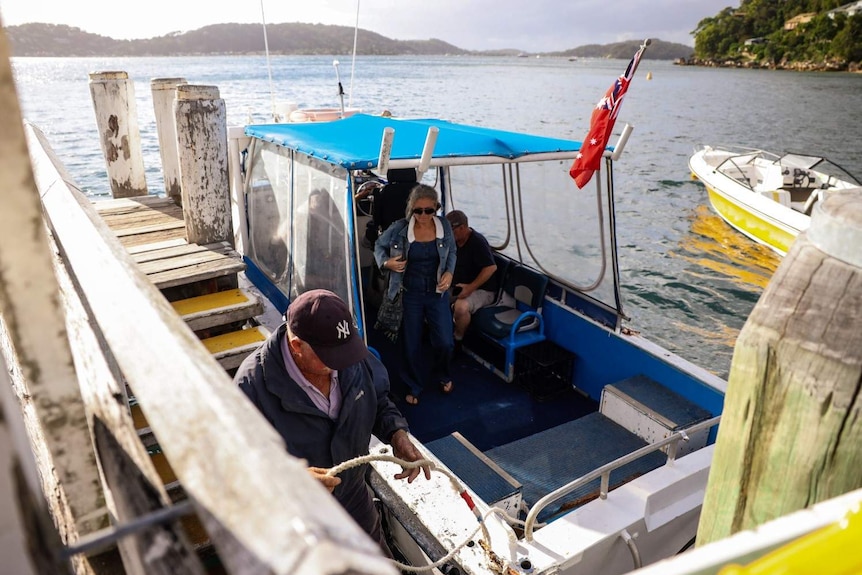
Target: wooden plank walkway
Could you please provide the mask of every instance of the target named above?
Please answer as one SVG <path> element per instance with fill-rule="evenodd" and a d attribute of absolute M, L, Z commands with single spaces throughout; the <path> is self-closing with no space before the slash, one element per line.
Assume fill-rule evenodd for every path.
<path fill-rule="evenodd" d="M 246 268 L 240 257 L 227 242 L 207 245 L 189 244 L 186 240 L 185 224 L 182 211 L 170 198 L 144 196 L 94 202 L 94 207 L 125 248 L 130 252 L 140 268 L 159 289 L 163 289 L 241 272 Z"/>

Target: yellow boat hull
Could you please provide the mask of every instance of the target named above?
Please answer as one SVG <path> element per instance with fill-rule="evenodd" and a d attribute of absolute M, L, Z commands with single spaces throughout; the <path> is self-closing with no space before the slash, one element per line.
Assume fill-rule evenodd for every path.
<path fill-rule="evenodd" d="M 750 210 L 745 206 L 734 202 L 725 196 L 717 192 L 713 188 L 706 186 L 709 200 L 714 210 L 730 225 L 750 238 L 771 248 L 783 255 L 787 253 L 798 233 L 780 225 L 769 219 L 761 216 L 757 213 Z"/>

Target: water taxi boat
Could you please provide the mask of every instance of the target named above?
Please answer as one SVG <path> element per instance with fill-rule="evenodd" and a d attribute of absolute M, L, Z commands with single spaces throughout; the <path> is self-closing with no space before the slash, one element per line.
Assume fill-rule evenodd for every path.
<path fill-rule="evenodd" d="M 458 549 L 446 562 L 466 573 L 487 573 L 506 565 L 518 572 L 620 573 L 681 551 L 693 540 L 725 382 L 624 328 L 618 268 L 610 158 L 592 194 L 577 193 L 566 170 L 580 148 L 579 142 L 426 119 L 407 120 L 359 114 L 329 123 L 253 125 L 231 131 L 234 149 L 247 151 L 239 189 L 233 190 L 234 214 L 242 214 L 237 239 L 254 286 L 282 313 L 297 294 L 314 287 L 330 288 L 349 302 L 368 342 L 395 375 L 401 360 L 397 347 L 372 328 L 379 296 L 370 247 L 361 240 L 370 211 L 353 197 L 371 175 L 383 178 L 393 170 L 416 170 L 417 179 L 437 187 L 445 210 L 462 209 L 495 248 L 501 282 L 519 299 L 518 309 L 539 319 L 533 331 L 497 334 L 474 330 L 465 341 L 470 353 L 454 362 L 455 393 L 427 393 L 416 408 L 399 402 L 427 456 L 462 479 L 483 513 L 496 506 L 527 523 L 516 531 L 496 518 L 490 542 L 465 547 L 477 525 L 475 517 L 446 486 L 449 481 L 404 483 L 392 480 L 393 463 L 374 463 L 373 485 L 383 505 L 394 548 L 413 564 L 429 564 Z M 308 208 L 312 195 L 321 212 Z"/>
<path fill-rule="evenodd" d="M 753 240 L 771 248 L 783 257 L 798 234 L 808 228 L 814 204 L 829 194 L 860 188 L 859 180 L 842 168 L 823 157 L 791 153 L 780 156 L 762 150 L 736 147 L 716 147 L 705 145 L 697 148 L 689 160 L 689 167 L 693 177 L 705 184 L 712 207 L 727 223 Z"/>

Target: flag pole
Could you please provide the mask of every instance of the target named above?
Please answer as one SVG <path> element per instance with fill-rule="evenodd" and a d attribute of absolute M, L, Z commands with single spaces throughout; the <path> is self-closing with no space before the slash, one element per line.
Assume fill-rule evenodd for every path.
<path fill-rule="evenodd" d="M 635 76 L 642 54 L 652 42 L 648 38 L 642 43 L 623 73 L 612 84 L 605 94 L 599 101 L 593 110 L 590 121 L 590 128 L 572 164 L 569 173 L 579 188 L 583 188 L 590 180 L 595 172 L 599 170 L 602 157 L 611 158 L 612 153 L 606 149 L 624 97 L 628 90 L 629 85 Z"/>
<path fill-rule="evenodd" d="M 642 55 L 646 48 L 651 45 L 651 38 L 646 38 L 643 42 L 639 48 L 638 53 Z M 639 67 L 640 62 L 640 58 L 638 58 L 636 62 L 634 70 L 632 72 L 632 78 Z"/>

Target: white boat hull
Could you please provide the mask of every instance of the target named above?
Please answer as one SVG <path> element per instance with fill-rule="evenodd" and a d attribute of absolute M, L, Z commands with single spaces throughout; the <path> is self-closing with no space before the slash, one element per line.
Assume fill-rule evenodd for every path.
<path fill-rule="evenodd" d="M 706 188 L 711 206 L 728 224 L 751 239 L 772 249 L 781 255 L 785 255 L 797 236 L 809 227 L 811 207 L 826 194 L 856 188 L 855 183 L 847 182 L 814 170 L 794 170 L 797 174 L 795 183 L 788 167 L 779 163 L 784 158 L 773 157 L 759 150 L 732 150 L 702 146 L 689 158 L 689 166 L 693 177 L 701 181 Z M 806 187 L 795 186 L 802 177 Z"/>

